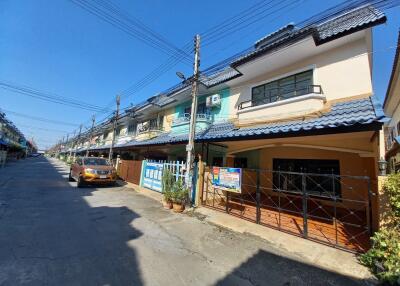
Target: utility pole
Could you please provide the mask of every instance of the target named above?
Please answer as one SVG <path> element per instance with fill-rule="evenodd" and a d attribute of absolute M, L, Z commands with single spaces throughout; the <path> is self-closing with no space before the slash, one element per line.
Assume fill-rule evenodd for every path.
<path fill-rule="evenodd" d="M 113 149 L 115 141 L 117 124 L 118 122 L 119 113 L 120 103 L 120 97 L 121 96 L 117 95 L 116 100 L 116 111 L 113 124 L 112 135 L 112 140 L 109 152 L 109 161 L 112 162 L 113 154 Z"/>
<path fill-rule="evenodd" d="M 76 143 L 79 143 L 81 133 L 83 125 L 81 124 L 79 129 L 79 133 L 78 134 L 77 139 L 74 140 L 78 142 Z M 73 160 L 75 163 L 76 155 L 76 150 L 74 150 L 74 160 Z M 75 149 L 75 145 L 77 144 L 74 143 L 74 147 Z"/>
<path fill-rule="evenodd" d="M 69 156 L 68 160 L 70 160 L 72 155 L 72 149 L 74 146 L 74 140 L 76 132 L 76 130 L 74 130 L 73 137 L 71 139 L 72 146 L 70 143 L 70 147 Z"/>
<path fill-rule="evenodd" d="M 186 165 L 185 183 L 187 187 L 191 187 L 190 175 L 193 171 L 194 143 L 196 127 L 197 109 L 197 101 L 198 81 L 199 77 L 200 55 L 200 35 L 196 35 L 194 41 L 194 70 L 192 82 L 192 98 L 191 113 L 189 131 L 189 136 L 188 143 L 186 147 L 187 154 Z M 189 192 L 190 196 L 191 198 L 191 192 Z"/>
<path fill-rule="evenodd" d="M 92 118 L 92 125 L 90 134 L 89 145 L 86 152 L 86 157 L 90 156 L 89 155 L 89 151 L 91 144 L 91 142 L 93 138 L 93 133 L 95 122 L 95 115 L 93 115 Z"/>

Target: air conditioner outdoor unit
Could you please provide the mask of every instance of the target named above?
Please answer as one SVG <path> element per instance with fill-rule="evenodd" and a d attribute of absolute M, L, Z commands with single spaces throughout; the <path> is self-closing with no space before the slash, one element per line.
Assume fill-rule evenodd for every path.
<path fill-rule="evenodd" d="M 208 96 L 206 99 L 206 106 L 209 107 L 216 107 L 221 105 L 221 98 L 219 94 L 213 94 L 215 95 Z"/>

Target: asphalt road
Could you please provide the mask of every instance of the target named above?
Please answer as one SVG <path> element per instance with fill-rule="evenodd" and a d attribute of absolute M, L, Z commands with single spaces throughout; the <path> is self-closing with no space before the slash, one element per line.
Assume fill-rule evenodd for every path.
<path fill-rule="evenodd" d="M 366 281 L 356 281 L 344 276 L 321 269 L 316 265 L 311 265 L 295 254 L 286 252 L 261 239 L 248 235 L 235 233 L 209 224 L 197 218 L 164 210 L 158 202 L 125 187 L 89 188 L 77 189 L 76 184 L 67 182 L 68 170 L 59 161 L 35 158 L 12 164 L 0 171 L 0 285 L 190 285 L 365 285 Z"/>

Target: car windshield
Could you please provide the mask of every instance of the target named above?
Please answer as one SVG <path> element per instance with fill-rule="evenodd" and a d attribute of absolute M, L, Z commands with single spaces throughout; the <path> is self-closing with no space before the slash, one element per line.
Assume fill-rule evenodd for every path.
<path fill-rule="evenodd" d="M 103 158 L 84 158 L 83 161 L 84 161 L 84 165 L 101 166 L 110 166 L 109 161 Z"/>

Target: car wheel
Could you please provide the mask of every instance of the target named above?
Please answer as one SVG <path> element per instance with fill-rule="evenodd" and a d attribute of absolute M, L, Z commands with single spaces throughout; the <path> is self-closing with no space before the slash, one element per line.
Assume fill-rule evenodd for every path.
<path fill-rule="evenodd" d="M 77 186 L 78 188 L 82 188 L 84 185 L 84 181 L 82 177 L 80 176 L 79 175 L 77 182 Z"/>
<path fill-rule="evenodd" d="M 70 182 L 74 181 L 74 180 L 72 176 L 72 170 L 70 170 L 68 179 Z"/>

